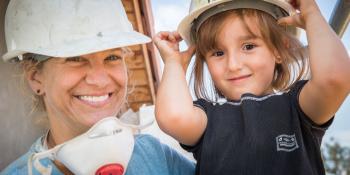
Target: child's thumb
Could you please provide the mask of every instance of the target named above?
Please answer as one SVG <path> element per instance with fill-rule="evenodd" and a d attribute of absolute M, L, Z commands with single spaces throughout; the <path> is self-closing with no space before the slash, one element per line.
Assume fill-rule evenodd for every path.
<path fill-rule="evenodd" d="M 293 16 L 290 16 L 281 18 L 276 22 L 280 25 L 284 25 L 282 26 L 287 25 L 292 25 L 294 23 L 294 19 Z"/>
<path fill-rule="evenodd" d="M 196 50 L 196 49 L 195 45 L 193 45 L 189 47 L 185 52 L 186 53 L 184 53 L 186 58 L 189 59 L 193 56 Z"/>
<path fill-rule="evenodd" d="M 184 70 L 186 70 L 188 65 L 189 65 L 191 59 L 195 52 L 196 48 L 193 44 L 192 46 L 191 46 L 186 50 L 182 52 L 182 55 Z"/>
<path fill-rule="evenodd" d="M 304 28 L 304 24 L 305 25 L 302 19 L 300 14 L 298 13 L 296 14 L 295 14 L 291 16 L 280 18 L 277 22 L 279 25 L 294 26 L 302 28 Z"/>

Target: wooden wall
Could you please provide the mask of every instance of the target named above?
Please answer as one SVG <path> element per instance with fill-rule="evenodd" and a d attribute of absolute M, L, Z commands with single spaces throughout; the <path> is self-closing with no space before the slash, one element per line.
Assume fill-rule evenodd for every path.
<path fill-rule="evenodd" d="M 129 87 L 130 93 L 128 99 L 129 106 L 134 110 L 138 110 L 139 107 L 144 104 L 154 104 L 155 96 L 155 87 L 159 79 L 158 65 L 155 58 L 154 50 L 154 46 L 150 43 L 148 44 L 131 46 L 130 48 L 132 49 L 135 55 L 133 57 L 126 60 L 127 65 L 129 70 Z M 127 13 L 129 19 L 133 26 L 135 30 L 151 37 L 153 36 L 153 19 L 150 8 L 150 0 L 121 0 L 124 6 Z"/>

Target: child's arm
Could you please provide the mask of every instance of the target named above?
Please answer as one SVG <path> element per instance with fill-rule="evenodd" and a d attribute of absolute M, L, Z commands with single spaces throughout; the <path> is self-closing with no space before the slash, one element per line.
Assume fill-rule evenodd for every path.
<path fill-rule="evenodd" d="M 299 103 L 303 111 L 317 124 L 323 124 L 329 120 L 336 112 L 349 93 L 350 91 L 350 61 L 349 56 L 344 46 L 339 38 L 331 28 L 323 17 L 315 1 L 316 0 L 298 0 L 297 3 L 300 10 L 301 14 L 279 20 L 280 23 L 296 25 L 305 28 L 309 45 L 310 64 L 311 72 L 311 78 L 301 91 L 299 98 Z"/>
<path fill-rule="evenodd" d="M 193 102 L 187 84 L 185 75 L 188 64 L 196 48 L 191 47 L 187 50 L 180 53 L 178 44 L 182 40 L 180 36 L 177 32 L 159 32 L 153 39 L 160 52 L 165 65 L 162 79 L 157 92 L 156 105 L 156 109 L 155 110 L 157 122 L 162 130 L 173 137 L 180 142 L 187 145 L 195 145 L 202 135 L 206 127 L 207 119 L 206 114 L 200 109 L 193 106 Z"/>

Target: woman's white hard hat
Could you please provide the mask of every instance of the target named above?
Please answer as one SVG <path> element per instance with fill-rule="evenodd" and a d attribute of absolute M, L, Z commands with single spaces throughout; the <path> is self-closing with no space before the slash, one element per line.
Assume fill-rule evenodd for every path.
<path fill-rule="evenodd" d="M 150 38 L 133 30 L 133 28 L 127 17 L 126 13 L 120 0 L 11 0 L 6 11 L 5 22 L 5 35 L 8 52 L 2 56 L 5 61 L 20 57 L 26 53 L 30 53 L 52 57 L 72 57 L 110 49 L 145 43 L 150 42 Z"/>
<path fill-rule="evenodd" d="M 180 23 L 177 30 L 187 44 L 188 45 L 194 44 L 195 37 L 191 35 L 196 33 L 200 27 L 203 22 L 211 16 L 215 15 L 215 14 L 229 10 L 247 8 L 260 10 L 265 12 L 271 15 L 275 18 L 278 19 L 282 17 L 294 15 L 296 11 L 293 7 L 288 0 L 191 0 L 191 4 L 189 13 Z M 299 32 L 298 32 L 297 28 L 293 27 L 288 29 L 297 37 Z"/>

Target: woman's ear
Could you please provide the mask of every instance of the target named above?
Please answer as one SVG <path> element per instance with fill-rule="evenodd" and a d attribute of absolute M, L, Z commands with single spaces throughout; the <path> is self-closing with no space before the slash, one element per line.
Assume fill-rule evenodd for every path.
<path fill-rule="evenodd" d="M 26 72 L 26 78 L 28 82 L 29 85 L 34 93 L 38 95 L 42 95 L 44 94 L 43 87 L 43 77 L 42 73 L 35 69 L 33 69 Z"/>

